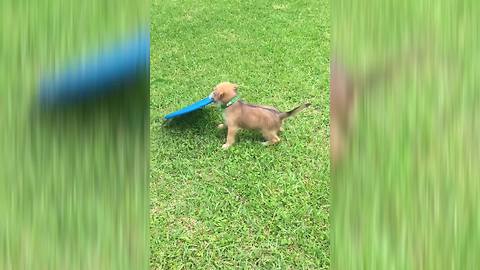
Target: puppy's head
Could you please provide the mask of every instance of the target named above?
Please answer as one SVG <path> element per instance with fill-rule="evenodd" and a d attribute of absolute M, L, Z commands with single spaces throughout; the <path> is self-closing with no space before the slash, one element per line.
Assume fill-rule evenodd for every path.
<path fill-rule="evenodd" d="M 216 103 L 222 104 L 226 104 L 237 95 L 237 93 L 238 85 L 228 82 L 222 82 L 216 86 L 210 96 L 213 98 Z"/>

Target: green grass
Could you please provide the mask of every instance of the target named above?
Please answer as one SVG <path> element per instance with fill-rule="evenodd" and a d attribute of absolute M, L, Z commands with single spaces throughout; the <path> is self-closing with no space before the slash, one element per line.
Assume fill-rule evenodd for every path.
<path fill-rule="evenodd" d="M 123 37 L 144 22 L 148 14 L 146 2 L 121 0 L 116 2 L 91 0 L 81 1 L 47 0 L 35 1 L 8 0 L 0 2 L 0 80 L 2 84 L 0 95 L 0 269 L 141 269 L 148 266 L 147 232 L 148 214 L 146 165 L 148 165 L 146 138 L 148 122 L 145 116 L 132 101 L 135 97 L 120 96 L 112 100 L 66 110 L 57 110 L 50 113 L 39 113 L 35 108 L 38 78 L 45 72 L 60 69 L 63 64 L 116 38 Z"/>
<path fill-rule="evenodd" d="M 328 1 L 292 1 L 288 2 L 254 1 L 156 1 L 152 2 L 151 21 L 151 151 L 151 184 L 150 263 L 152 269 L 212 269 L 216 268 L 283 269 L 326 269 L 329 265 L 329 130 L 328 91 L 330 27 Z M 237 144 L 227 151 L 221 149 L 226 133 L 215 128 L 223 120 L 215 108 L 207 108 L 176 121 L 167 126 L 162 126 L 162 118 L 165 114 L 207 96 L 221 80 L 239 83 L 241 96 L 248 102 L 267 104 L 286 110 L 307 101 L 312 102 L 317 110 L 310 109 L 287 121 L 280 145 L 267 148 L 261 145 L 261 135 L 245 130 L 239 134 Z"/>
<path fill-rule="evenodd" d="M 479 124 L 478 119 L 480 104 L 478 70 L 478 36 L 477 32 L 479 5 L 472 1 L 370 1 L 360 3 L 346 0 L 333 5 L 333 26 L 332 45 L 346 60 L 352 70 L 360 71 L 387 56 L 400 53 L 402 39 L 426 48 L 423 64 L 415 66 L 396 66 L 396 79 L 376 86 L 373 92 L 360 102 L 357 126 L 351 137 L 351 147 L 342 170 L 332 181 L 332 265 L 334 269 L 477 269 L 479 264 L 480 231 L 478 211 L 480 186 L 479 155 Z"/>

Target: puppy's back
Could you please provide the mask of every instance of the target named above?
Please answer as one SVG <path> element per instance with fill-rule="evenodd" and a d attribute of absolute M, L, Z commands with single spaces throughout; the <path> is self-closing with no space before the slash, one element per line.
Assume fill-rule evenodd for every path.
<path fill-rule="evenodd" d="M 270 106 L 258 105 L 246 104 L 242 104 L 241 113 L 240 117 L 238 119 L 241 126 L 245 128 L 254 129 L 266 129 L 270 130 L 275 129 L 280 129 L 281 121 L 279 117 L 279 111 L 275 108 Z"/>

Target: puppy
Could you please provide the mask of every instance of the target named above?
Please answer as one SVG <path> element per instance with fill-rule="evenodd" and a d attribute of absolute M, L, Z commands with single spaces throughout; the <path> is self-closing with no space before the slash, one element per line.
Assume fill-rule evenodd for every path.
<path fill-rule="evenodd" d="M 279 142 L 278 132 L 282 130 L 283 121 L 289 117 L 293 116 L 310 105 L 310 103 L 301 105 L 288 112 L 282 112 L 275 108 L 270 106 L 247 104 L 242 101 L 237 93 L 238 85 L 227 82 L 222 82 L 216 86 L 210 95 L 214 100 L 223 110 L 224 123 L 218 126 L 219 129 L 227 128 L 227 138 L 226 142 L 221 148 L 226 149 L 235 144 L 235 137 L 238 130 L 243 129 L 260 130 L 265 140 L 264 145 L 271 145 Z"/>

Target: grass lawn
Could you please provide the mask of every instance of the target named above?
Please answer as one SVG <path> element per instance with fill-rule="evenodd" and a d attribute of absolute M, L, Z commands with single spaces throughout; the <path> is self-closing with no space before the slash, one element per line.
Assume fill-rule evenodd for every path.
<path fill-rule="evenodd" d="M 328 106 L 329 94 L 330 15 L 327 1 L 312 0 L 283 2 L 261 1 L 167 1 L 153 0 L 151 8 L 151 111 L 150 122 L 151 142 L 150 187 L 151 201 L 150 244 L 152 269 L 205 269 L 238 267 L 254 269 L 291 268 L 327 269 L 329 265 L 329 110 Z M 221 149 L 226 133 L 215 128 L 222 120 L 221 116 L 212 106 L 178 120 L 166 127 L 162 126 L 162 116 L 207 96 L 220 81 L 231 81 L 240 84 L 240 95 L 248 102 L 273 105 L 285 111 L 307 101 L 313 102 L 315 109 L 308 109 L 286 123 L 281 144 L 267 148 L 260 144 L 261 135 L 245 130 L 238 135 L 238 143 L 225 152 Z"/>
<path fill-rule="evenodd" d="M 395 79 L 376 85 L 359 104 L 357 129 L 353 132 L 350 152 L 346 156 L 344 169 L 332 180 L 332 268 L 337 269 L 367 270 L 378 269 L 479 269 L 480 221 L 478 213 L 480 185 L 479 154 L 480 123 L 477 118 L 480 112 L 478 34 L 479 2 L 469 1 L 399 1 L 363 1 L 347 0 L 333 3 L 333 24 L 332 47 L 342 54 L 352 70 L 360 71 L 385 57 L 399 55 L 406 43 L 415 44 L 426 49 L 418 65 L 395 65 Z"/>
<path fill-rule="evenodd" d="M 0 80 L 2 84 L 0 94 L 0 269 L 141 269 L 148 265 L 147 233 L 148 213 L 147 188 L 148 178 L 145 172 L 148 163 L 146 138 L 148 122 L 141 122 L 147 118 L 132 101 L 132 97 L 119 96 L 107 102 L 99 102 L 86 106 L 54 111 L 47 114 L 35 110 L 38 79 L 46 72 L 59 69 L 69 61 L 116 38 L 127 35 L 148 17 L 146 2 L 121 0 L 112 5 L 110 1 L 87 0 L 83 1 L 45 0 L 34 1 L 6 0 L 0 2 Z"/>

